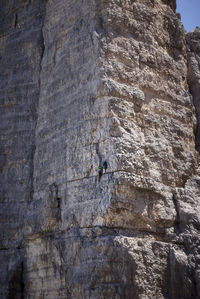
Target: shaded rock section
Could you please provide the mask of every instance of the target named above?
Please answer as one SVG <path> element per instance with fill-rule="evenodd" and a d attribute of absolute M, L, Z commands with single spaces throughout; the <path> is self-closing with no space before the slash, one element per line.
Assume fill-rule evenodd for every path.
<path fill-rule="evenodd" d="M 199 152 L 200 150 L 200 28 L 198 27 L 192 32 L 187 34 L 186 37 L 188 48 L 188 82 L 191 94 L 192 94 L 197 117 L 196 139 L 196 147 Z"/>
<path fill-rule="evenodd" d="M 40 67 L 44 47 L 43 42 L 42 31 L 45 9 L 45 1 L 39 1 L 1 1 L 0 34 L 0 114 L 1 112 L 0 127 L 1 140 L 0 149 L 0 207 L 0 219 L 1 224 L 0 235 L 0 253 L 1 275 L 0 298 L 23 298 L 24 289 L 22 279 L 24 270 L 24 251 L 25 241 L 24 237 L 25 225 L 27 217 L 27 207 L 32 198 L 33 192 L 33 159 L 35 148 L 35 130 L 37 118 L 37 107 L 40 90 Z"/>

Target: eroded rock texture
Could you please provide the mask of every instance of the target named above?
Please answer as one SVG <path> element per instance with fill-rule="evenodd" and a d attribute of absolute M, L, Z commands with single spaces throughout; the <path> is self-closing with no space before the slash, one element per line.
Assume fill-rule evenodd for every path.
<path fill-rule="evenodd" d="M 200 298 L 200 217 L 200 193 L 199 144 L 200 101 L 199 97 L 200 81 L 200 29 L 186 35 L 181 23 L 175 12 L 177 2 L 164 0 L 61 0 L 7 1 L 1 0 L 1 59 L 1 246 L 0 251 L 1 273 L 1 298 L 103 298 Z M 104 161 L 108 162 L 102 176 L 98 176 L 98 168 Z"/>

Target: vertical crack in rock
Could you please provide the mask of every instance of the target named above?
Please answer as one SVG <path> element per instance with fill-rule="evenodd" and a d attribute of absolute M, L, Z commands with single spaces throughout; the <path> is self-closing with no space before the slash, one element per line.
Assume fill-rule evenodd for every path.
<path fill-rule="evenodd" d="M 45 5 L 44 11 L 42 24 L 41 31 L 41 36 L 40 41 L 39 43 L 41 47 L 40 60 L 40 65 L 39 63 L 40 67 L 39 80 L 39 95 L 41 91 L 41 89 L 40 91 L 41 87 L 41 78 L 42 66 L 43 58 L 45 50 L 45 44 L 43 30 L 45 20 L 46 12 L 46 7 Z"/>
<path fill-rule="evenodd" d="M 25 299 L 25 291 L 24 276 L 24 264 L 22 261 L 21 266 L 21 272 L 20 283 L 21 295 L 21 299 Z"/>
<path fill-rule="evenodd" d="M 173 194 L 173 201 L 176 212 L 176 216 L 175 227 L 176 233 L 179 233 L 180 231 L 180 216 L 178 204 L 176 196 L 176 194 Z"/>
<path fill-rule="evenodd" d="M 46 1 L 47 0 L 43 1 L 45 6 L 44 6 L 42 10 L 43 10 L 41 17 L 42 18 L 41 23 L 40 34 L 39 38 L 38 43 L 40 54 L 39 68 L 38 81 L 38 97 L 34 107 L 35 118 L 34 137 L 34 142 L 32 147 L 31 160 L 32 165 L 31 168 L 31 175 L 32 181 L 31 179 L 32 185 L 30 195 L 30 199 L 33 200 L 34 190 L 34 160 L 36 148 L 36 137 L 35 139 L 36 133 L 37 124 L 38 114 L 38 110 L 39 102 L 41 91 L 41 80 L 42 66 L 43 58 L 45 50 L 45 44 L 43 32 L 43 28 L 45 20 L 46 12 Z M 31 4 L 31 1 L 29 1 L 29 4 Z"/>
<path fill-rule="evenodd" d="M 15 21 L 14 28 L 18 27 L 17 26 L 18 18 L 18 14 L 16 13 L 15 17 Z"/>

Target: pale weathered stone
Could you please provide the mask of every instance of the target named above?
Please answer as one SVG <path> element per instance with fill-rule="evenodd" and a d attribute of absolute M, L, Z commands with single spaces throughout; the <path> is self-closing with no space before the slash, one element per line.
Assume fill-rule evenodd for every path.
<path fill-rule="evenodd" d="M 157 0 L 70 0 L 14 1 L 2 1 L 0 34 L 1 58 L 1 149 L 0 153 L 1 177 L 1 236 L 0 241 L 1 281 L 1 298 L 94 298 L 183 298 L 200 298 L 200 239 L 199 235 L 200 221 L 199 124 L 200 120 L 199 91 L 200 84 L 199 29 L 187 35 L 175 11 L 177 1 Z M 98 172 L 98 167 L 107 161 L 102 177 Z"/>

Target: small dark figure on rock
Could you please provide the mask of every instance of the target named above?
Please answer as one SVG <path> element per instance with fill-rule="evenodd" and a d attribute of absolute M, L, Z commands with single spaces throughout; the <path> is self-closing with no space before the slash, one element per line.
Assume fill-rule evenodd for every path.
<path fill-rule="evenodd" d="M 101 177 L 103 174 L 103 168 L 100 164 L 98 167 L 98 181 L 100 182 Z"/>
<path fill-rule="evenodd" d="M 104 161 L 103 164 L 103 168 L 105 171 L 106 172 L 108 166 L 106 161 Z"/>
<path fill-rule="evenodd" d="M 101 163 L 98 167 L 98 179 L 99 183 L 102 176 L 104 171 L 106 172 L 107 168 L 107 163 L 108 162 L 104 161 L 101 166 Z"/>

